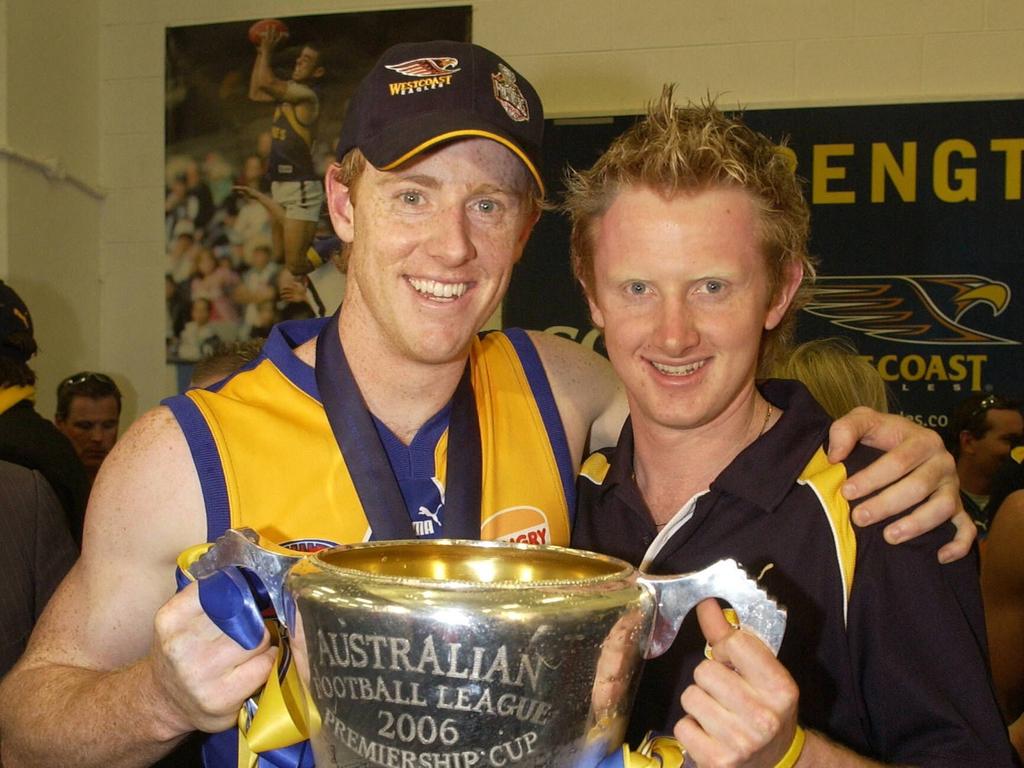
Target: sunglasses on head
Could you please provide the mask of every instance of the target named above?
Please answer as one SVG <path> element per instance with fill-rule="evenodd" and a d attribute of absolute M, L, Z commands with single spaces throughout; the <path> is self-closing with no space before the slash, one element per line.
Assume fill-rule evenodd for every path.
<path fill-rule="evenodd" d="M 967 421 L 973 420 L 978 415 L 993 409 L 1004 410 L 1015 410 L 1014 404 L 1004 398 L 994 394 L 990 394 L 983 398 L 971 412 Z"/>
<path fill-rule="evenodd" d="M 105 374 L 87 371 L 74 374 L 66 378 L 60 383 L 59 388 L 63 389 L 83 384 L 91 380 L 107 385 L 114 385 L 113 380 Z"/>

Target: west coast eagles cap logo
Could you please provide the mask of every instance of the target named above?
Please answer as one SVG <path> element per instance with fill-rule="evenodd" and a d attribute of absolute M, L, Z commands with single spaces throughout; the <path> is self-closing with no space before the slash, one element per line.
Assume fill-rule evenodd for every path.
<path fill-rule="evenodd" d="M 458 59 L 451 57 L 425 57 L 394 64 L 385 65 L 385 68 L 414 79 L 408 81 L 388 82 L 389 94 L 394 96 L 433 90 L 451 85 L 452 81 L 452 75 L 460 71 Z"/>
<path fill-rule="evenodd" d="M 491 75 L 495 98 L 514 122 L 524 122 L 529 120 L 529 107 L 526 99 L 516 82 L 516 74 L 504 64 L 498 63 L 498 72 Z"/>
<path fill-rule="evenodd" d="M 458 65 L 458 59 L 451 57 L 426 57 L 395 64 L 384 65 L 388 69 L 410 77 L 427 77 L 454 73 L 460 71 Z"/>

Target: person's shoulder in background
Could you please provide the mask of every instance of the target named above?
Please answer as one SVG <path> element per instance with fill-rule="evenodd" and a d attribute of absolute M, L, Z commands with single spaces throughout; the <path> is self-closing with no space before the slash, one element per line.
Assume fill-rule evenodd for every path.
<path fill-rule="evenodd" d="M 0 592 L 0 625 L 6 629 L 0 641 L 0 676 L 7 672 L 22 653 L 35 623 L 53 592 L 77 558 L 78 551 L 71 536 L 60 504 L 52 488 L 40 472 L 0 460 L 0 558 L 4 562 L 5 586 Z"/>

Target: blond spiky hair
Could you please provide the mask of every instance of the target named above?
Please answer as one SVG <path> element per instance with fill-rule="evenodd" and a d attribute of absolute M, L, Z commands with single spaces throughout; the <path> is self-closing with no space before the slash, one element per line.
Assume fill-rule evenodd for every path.
<path fill-rule="evenodd" d="M 804 283 L 779 326 L 766 334 L 762 348 L 762 369 L 771 362 L 792 334 L 796 311 L 805 304 L 815 273 L 815 264 L 807 250 L 810 213 L 789 157 L 777 143 L 748 127 L 740 117 L 726 116 L 710 98 L 701 103 L 679 107 L 674 104 L 672 85 L 664 86 L 660 99 L 648 106 L 646 116 L 615 140 L 589 171 L 568 171 L 564 206 L 572 219 L 571 258 L 574 273 L 588 295 L 594 295 L 593 249 L 594 223 L 606 212 L 622 189 L 634 186 L 648 187 L 670 197 L 682 193 L 723 186 L 743 189 L 750 194 L 758 210 L 760 232 L 769 273 L 770 296 L 774 296 L 783 279 L 787 265 L 798 261 L 804 268 Z"/>

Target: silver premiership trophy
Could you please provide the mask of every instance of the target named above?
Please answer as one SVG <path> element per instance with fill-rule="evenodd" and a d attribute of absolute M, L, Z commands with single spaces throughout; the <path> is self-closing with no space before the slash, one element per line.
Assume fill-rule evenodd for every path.
<path fill-rule="evenodd" d="M 679 576 L 646 576 L 619 559 L 560 547 L 452 540 L 379 542 L 341 547 L 306 556 L 260 546 L 252 530 L 230 530 L 190 570 L 199 580 L 233 565 L 258 578 L 290 636 L 291 650 L 306 692 L 312 744 L 318 767 L 483 768 L 593 768 L 621 744 L 643 661 L 668 649 L 684 617 L 702 599 L 718 596 L 732 605 L 743 627 L 756 633 L 777 653 L 785 628 L 785 612 L 732 560 L 719 561 L 703 571 Z"/>

